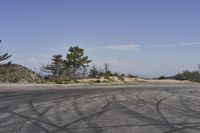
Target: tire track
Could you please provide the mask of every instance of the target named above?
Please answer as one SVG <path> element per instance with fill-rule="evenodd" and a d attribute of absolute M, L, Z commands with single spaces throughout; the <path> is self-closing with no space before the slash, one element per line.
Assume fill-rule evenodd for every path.
<path fill-rule="evenodd" d="M 88 127 L 97 127 L 97 124 L 93 122 L 91 122 L 92 119 L 97 118 L 102 114 L 108 111 L 108 110 L 105 109 L 111 104 L 108 102 L 102 107 L 101 111 L 95 113 L 86 117 L 84 118 L 86 119 L 81 119 L 87 123 Z M 77 99 L 76 97 L 72 103 L 72 107 L 73 105 L 74 110 L 80 117 L 84 117 L 85 116 L 84 112 L 82 112 L 80 108 L 79 109 Z M 93 133 L 106 133 L 104 129 L 100 128 L 91 128 L 92 132 Z"/>
<path fill-rule="evenodd" d="M 124 108 L 124 110 L 120 110 L 123 114 L 128 115 L 131 117 L 132 117 L 142 122 L 148 122 L 156 124 L 156 125 L 155 127 L 159 129 L 164 130 L 164 131 L 168 129 L 171 129 L 171 127 L 167 125 L 166 124 L 166 123 L 158 119 L 154 119 L 148 116 L 146 116 L 133 110 L 128 108 L 128 107 L 122 105 L 120 100 L 119 102 L 115 96 L 115 104 L 119 106 Z"/>
<path fill-rule="evenodd" d="M 193 128 L 200 127 L 200 125 L 196 125 L 192 126 L 187 126 L 179 128 L 174 129 L 164 132 L 165 133 L 171 133 L 178 132 L 183 133 L 183 130 L 192 129 Z"/>
<path fill-rule="evenodd" d="M 162 113 L 160 109 L 160 104 L 165 100 L 173 96 L 173 95 L 169 96 L 168 96 L 161 99 L 156 103 L 156 111 L 157 111 L 159 115 L 167 126 L 173 129 L 177 127 L 175 127 L 173 126 Z"/>
<path fill-rule="evenodd" d="M 57 124 L 50 123 L 46 121 L 36 118 L 31 117 L 24 115 L 23 115 L 19 113 L 17 113 L 7 109 L 2 110 L 5 112 L 7 112 L 15 116 L 18 116 L 32 123 L 45 131 L 45 132 L 50 133 L 52 133 L 45 128 L 39 124 L 37 123 L 42 123 L 49 126 L 56 128 L 62 131 L 66 131 L 66 129 L 61 126 L 55 125 Z"/>
<path fill-rule="evenodd" d="M 179 133 L 190 132 L 200 132 L 199 114 L 199 99 L 195 97 L 191 97 L 195 94 L 196 96 L 200 95 L 200 91 L 199 88 L 179 87 L 178 88 L 160 87 L 145 86 L 141 87 L 123 88 L 103 89 L 99 88 L 95 90 L 94 89 L 60 90 L 52 91 L 48 90 L 38 91 L 22 91 L 7 93 L 7 92 L 0 94 L 0 126 L 0 131 L 9 130 L 12 132 L 28 132 L 32 133 L 34 132 L 41 133 L 39 132 L 52 133 L 76 133 L 89 132 L 93 133 L 120 132 L 138 132 L 153 131 L 152 128 L 157 128 L 154 133 L 161 132 L 168 133 L 175 132 Z M 102 124 L 103 120 L 106 120 L 105 124 Z M 192 93 L 190 94 L 188 90 L 189 88 Z M 51 116 L 55 114 L 55 118 Z M 105 117 L 112 117 L 110 119 Z M 113 119 L 116 121 L 112 123 Z M 119 118 L 115 115 L 119 115 Z M 174 95 L 171 99 L 170 97 Z"/>

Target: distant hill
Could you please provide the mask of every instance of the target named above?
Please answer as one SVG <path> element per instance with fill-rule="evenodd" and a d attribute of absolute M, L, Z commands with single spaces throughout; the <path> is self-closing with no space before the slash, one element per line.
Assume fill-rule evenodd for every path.
<path fill-rule="evenodd" d="M 10 65 L 5 64 L 1 64 L 0 67 L 0 82 L 15 83 L 38 83 L 42 81 L 42 79 L 37 75 L 39 74 L 37 74 L 31 70 L 23 66 L 16 64 L 8 64 Z"/>

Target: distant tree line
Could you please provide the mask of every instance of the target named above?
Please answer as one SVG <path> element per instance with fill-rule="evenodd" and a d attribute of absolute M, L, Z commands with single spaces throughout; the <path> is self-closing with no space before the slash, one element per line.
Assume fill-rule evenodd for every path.
<path fill-rule="evenodd" d="M 188 80 L 194 82 L 200 82 L 200 65 L 198 65 L 198 70 L 192 71 L 186 70 L 182 72 L 177 74 L 175 77 L 176 80 Z"/>

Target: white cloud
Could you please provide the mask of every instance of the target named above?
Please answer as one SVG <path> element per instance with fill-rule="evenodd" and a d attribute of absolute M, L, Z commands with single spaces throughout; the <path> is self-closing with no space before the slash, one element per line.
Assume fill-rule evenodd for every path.
<path fill-rule="evenodd" d="M 179 45 L 185 46 L 189 46 L 200 45 L 200 42 L 190 42 L 188 43 L 182 43 Z"/>
<path fill-rule="evenodd" d="M 171 47 L 175 47 L 177 45 L 173 44 L 157 44 L 153 45 L 150 45 L 146 47 L 158 48 L 162 48 Z"/>
<path fill-rule="evenodd" d="M 101 49 L 108 50 L 123 51 L 134 51 L 139 50 L 140 46 L 141 45 L 133 44 L 126 45 L 128 44 L 124 45 L 112 45 L 99 47 L 95 47 L 89 48 L 90 51 L 99 50 L 103 50 Z"/>
<path fill-rule="evenodd" d="M 200 45 L 200 42 L 189 42 L 187 43 L 172 44 L 161 44 L 149 45 L 145 47 L 156 48 L 164 48 L 177 47 L 191 46 L 195 46 Z"/>

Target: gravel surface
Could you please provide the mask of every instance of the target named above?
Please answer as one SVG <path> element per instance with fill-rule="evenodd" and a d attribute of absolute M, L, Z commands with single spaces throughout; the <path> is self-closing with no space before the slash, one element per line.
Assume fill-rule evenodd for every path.
<path fill-rule="evenodd" d="M 120 85 L 110 86 L 79 86 L 77 87 L 49 85 L 0 85 L 0 133 L 200 133 L 200 85 L 152 85 L 127 85 L 118 86 Z"/>

